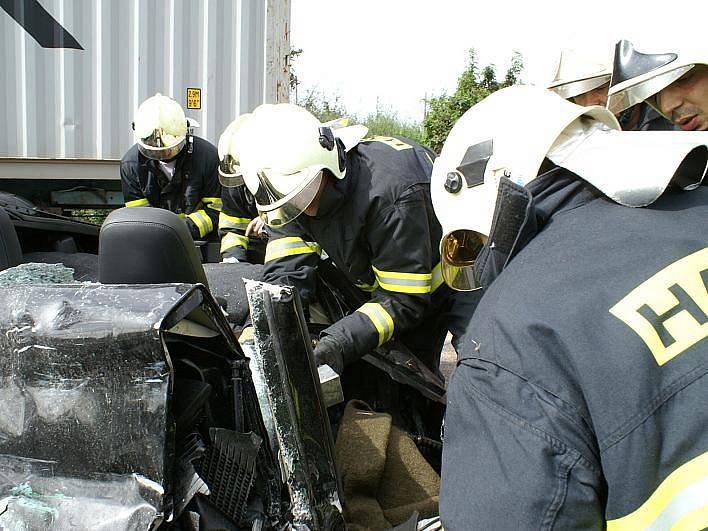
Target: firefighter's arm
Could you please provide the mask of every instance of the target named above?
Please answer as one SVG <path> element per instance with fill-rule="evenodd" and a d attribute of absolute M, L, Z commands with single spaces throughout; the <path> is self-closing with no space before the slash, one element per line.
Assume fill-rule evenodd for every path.
<path fill-rule="evenodd" d="M 218 159 L 215 152 L 212 156 L 208 157 L 203 170 L 202 196 L 200 199 L 199 208 L 193 212 L 187 215 L 187 222 L 190 226 L 190 230 L 195 238 L 204 238 L 218 227 L 219 215 L 222 209 L 221 188 L 218 177 Z"/>
<path fill-rule="evenodd" d="M 592 443 L 592 437 L 575 410 L 550 393 L 496 364 L 481 359 L 463 358 L 459 363 L 448 386 L 440 499 L 442 523 L 446 529 L 487 529 L 492 530 L 523 529 L 603 529 L 603 502 L 606 498 L 596 449 Z M 481 348 L 485 355 L 483 343 L 470 348 Z"/>
<path fill-rule="evenodd" d="M 296 221 L 278 229 L 270 228 L 271 234 L 266 249 L 263 274 L 263 278 L 265 282 L 296 287 L 305 306 L 313 300 L 315 292 L 315 271 L 321 255 L 321 247 L 309 237 L 300 231 Z"/>
<path fill-rule="evenodd" d="M 139 180 L 137 175 L 135 166 L 133 163 L 122 161 L 120 167 L 121 186 L 124 199 L 124 203 L 126 207 L 149 206 L 149 202 L 144 196 L 143 192 L 139 186 Z"/>
<path fill-rule="evenodd" d="M 245 231 L 251 219 L 247 205 L 244 204 L 244 196 L 243 191 L 239 188 L 234 188 L 224 187 L 222 191 L 222 201 L 223 205 L 222 210 L 219 216 L 218 227 L 218 232 L 221 242 L 221 254 L 223 259 L 235 259 L 239 261 L 246 261 L 249 242 L 249 238 L 245 235 Z"/>
<path fill-rule="evenodd" d="M 370 229 L 367 236 L 372 255 L 372 268 L 377 281 L 370 300 L 352 313 L 326 329 L 323 334 L 331 336 L 341 345 L 345 364 L 352 362 L 378 346 L 388 341 L 393 335 L 416 326 L 421 320 L 430 302 L 430 294 L 434 287 L 433 270 L 436 265 L 432 263 L 433 252 L 430 241 L 430 229 L 426 208 L 426 202 L 423 190 L 413 189 L 395 204 L 379 214 L 369 225 Z"/>

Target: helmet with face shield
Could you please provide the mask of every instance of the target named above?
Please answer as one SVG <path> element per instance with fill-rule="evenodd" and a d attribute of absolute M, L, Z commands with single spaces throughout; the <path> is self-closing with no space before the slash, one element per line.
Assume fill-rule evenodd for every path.
<path fill-rule="evenodd" d="M 362 126 L 353 126 L 336 129 L 321 123 L 305 109 L 291 104 L 278 104 L 259 106 L 239 131 L 239 153 L 244 182 L 255 199 L 257 208 L 265 217 L 268 225 L 274 227 L 283 226 L 296 218 L 309 207 L 318 192 L 326 174 L 338 179 L 344 178 L 346 173 L 346 151 L 352 148 L 365 136 L 367 129 Z"/>
<path fill-rule="evenodd" d="M 546 87 L 566 99 L 570 99 L 609 84 L 612 72 L 609 60 L 605 61 L 584 56 L 570 49 L 561 51 L 553 81 Z"/>
<path fill-rule="evenodd" d="M 505 217 L 511 211 L 504 195 L 499 193 L 502 180 L 523 188 L 538 176 L 542 167 L 560 167 L 570 171 L 597 188 L 615 202 L 629 206 L 645 206 L 656 200 L 671 182 L 687 190 L 696 186 L 703 180 L 708 159 L 708 133 L 680 133 L 662 131 L 622 132 L 615 117 L 606 108 L 578 106 L 544 89 L 528 86 L 514 86 L 497 91 L 467 111 L 453 127 L 434 166 L 431 182 L 431 194 L 434 208 L 443 230 L 441 245 L 441 268 L 444 280 L 454 290 L 467 291 L 482 288 L 475 268 L 477 257 L 484 248 L 495 246 L 496 229 L 510 222 Z M 524 120 L 508 127 L 514 116 L 525 116 Z M 513 242 L 515 235 L 505 237 Z"/>
<path fill-rule="evenodd" d="M 633 44 L 626 40 L 621 40 L 616 44 L 611 85 L 609 91 L 607 107 L 616 114 L 644 100 L 659 111 L 659 106 L 657 100 L 658 93 L 684 75 L 697 65 L 708 65 L 708 53 L 704 50 L 686 50 L 678 53 L 645 54 L 635 50 Z"/>
<path fill-rule="evenodd" d="M 178 155 L 185 145 L 188 131 L 188 123 L 182 107 L 172 98 L 156 93 L 155 95 L 147 99 L 138 107 L 133 123 L 134 134 L 139 150 L 145 157 L 156 160 L 169 160 Z"/>
<path fill-rule="evenodd" d="M 219 179 L 222 185 L 226 187 L 236 187 L 244 184 L 243 176 L 240 165 L 240 158 L 238 148 L 240 144 L 238 134 L 241 130 L 244 123 L 251 117 L 251 113 L 244 113 L 229 124 L 220 137 L 218 144 L 219 166 Z"/>

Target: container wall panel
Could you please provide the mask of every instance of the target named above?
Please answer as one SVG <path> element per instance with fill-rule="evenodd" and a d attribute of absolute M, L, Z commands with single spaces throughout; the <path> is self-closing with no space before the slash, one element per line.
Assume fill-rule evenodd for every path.
<path fill-rule="evenodd" d="M 87 159 L 119 159 L 133 142 L 131 126 L 133 115 L 140 102 L 156 92 L 172 96 L 182 104 L 188 117 L 195 119 L 201 126 L 196 133 L 215 143 L 220 133 L 233 118 L 264 102 L 266 0 L 40 0 L 41 7 L 76 39 L 83 49 L 42 47 L 32 35 L 6 12 L 0 8 L 0 119 L 5 126 L 5 134 L 0 135 L 0 158 Z M 187 109 L 187 88 L 201 88 L 201 109 Z M 26 0 L 16 0 L 21 6 Z"/>

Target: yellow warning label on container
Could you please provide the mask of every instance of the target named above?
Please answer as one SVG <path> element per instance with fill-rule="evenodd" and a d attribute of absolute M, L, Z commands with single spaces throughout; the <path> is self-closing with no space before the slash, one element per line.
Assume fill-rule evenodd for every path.
<path fill-rule="evenodd" d="M 197 88 L 187 88 L 187 109 L 201 109 L 201 89 Z"/>

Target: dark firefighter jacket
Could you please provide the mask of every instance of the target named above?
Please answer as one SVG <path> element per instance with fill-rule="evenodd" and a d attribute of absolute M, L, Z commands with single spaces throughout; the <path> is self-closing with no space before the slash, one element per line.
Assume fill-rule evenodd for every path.
<path fill-rule="evenodd" d="M 708 301 L 708 186 L 690 192 L 668 191 L 649 208 L 624 208 L 601 196 L 595 189 L 565 173 L 565 177 L 531 183 L 535 204 L 527 221 L 536 225 L 533 234 L 486 291 L 459 346 L 459 363 L 448 388 L 441 489 L 441 516 L 446 530 L 577 529 L 701 529 L 708 525 Z"/>
<path fill-rule="evenodd" d="M 349 315 L 327 328 L 324 333 L 337 339 L 344 348 L 345 360 L 355 359 L 397 335 L 435 371 L 444 334 L 429 328 L 443 329 L 435 311 L 447 303 L 449 289 L 443 285 L 439 264 L 439 246 L 441 228 L 433 212 L 429 188 L 434 154 L 426 148 L 408 141 L 389 137 L 377 137 L 363 141 L 347 154 L 347 173 L 343 180 L 331 179 L 322 196 L 317 217 L 302 215 L 293 222 L 278 230 L 273 229 L 266 250 L 265 281 L 296 286 L 307 303 L 314 295 L 314 271 L 323 250 L 351 282 L 371 299 Z M 427 328 L 426 340 L 431 344 L 425 354 L 400 336 L 404 333 Z"/>
<path fill-rule="evenodd" d="M 221 253 L 223 258 L 235 258 L 240 262 L 248 261 L 247 251 L 252 244 L 258 244 L 257 238 L 251 239 L 244 234 L 250 221 L 259 216 L 253 197 L 245 185 L 236 187 L 222 187 L 222 200 L 223 206 L 219 218 L 218 228 L 221 241 Z"/>
<path fill-rule="evenodd" d="M 218 178 L 218 156 L 216 148 L 210 142 L 198 137 L 193 137 L 193 152 L 189 153 L 185 146 L 178 155 L 173 179 L 168 180 L 157 161 L 146 158 L 139 152 L 137 144 L 131 147 L 121 161 L 120 170 L 123 194 L 126 207 L 150 206 L 169 210 L 185 218 L 194 239 L 204 239 L 216 229 L 221 208 L 221 188 Z"/>

